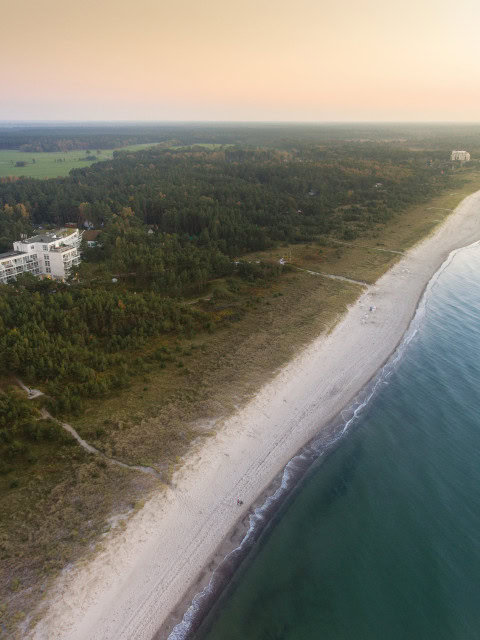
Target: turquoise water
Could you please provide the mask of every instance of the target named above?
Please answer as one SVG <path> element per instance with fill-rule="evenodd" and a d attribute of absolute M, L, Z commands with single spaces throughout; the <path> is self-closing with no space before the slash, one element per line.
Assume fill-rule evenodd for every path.
<path fill-rule="evenodd" d="M 316 464 L 275 525 L 255 547 L 223 603 L 219 607 L 204 638 L 208 640 L 468 640 L 480 637 L 480 247 L 462 249 L 441 273 L 426 298 L 425 315 L 417 324 L 419 329 L 377 391 L 346 436 Z"/>

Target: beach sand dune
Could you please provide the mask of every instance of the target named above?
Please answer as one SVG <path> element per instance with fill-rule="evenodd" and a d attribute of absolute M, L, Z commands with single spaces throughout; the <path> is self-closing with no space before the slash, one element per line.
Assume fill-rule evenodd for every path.
<path fill-rule="evenodd" d="M 173 486 L 151 498 L 142 510 L 131 519 L 122 535 L 117 535 L 107 548 L 89 563 L 65 574 L 58 582 L 45 616 L 29 636 L 36 640 L 150 640 L 182 601 L 203 574 L 205 578 L 216 551 L 243 514 L 300 448 L 346 407 L 390 356 L 406 330 L 425 287 L 451 251 L 480 239 L 480 191 L 465 199 L 436 232 L 411 250 L 387 273 L 366 290 L 330 334 L 321 336 L 278 373 L 274 380 L 261 389 L 252 401 L 224 424 L 219 431 L 190 454 L 184 468 L 175 476 Z"/>

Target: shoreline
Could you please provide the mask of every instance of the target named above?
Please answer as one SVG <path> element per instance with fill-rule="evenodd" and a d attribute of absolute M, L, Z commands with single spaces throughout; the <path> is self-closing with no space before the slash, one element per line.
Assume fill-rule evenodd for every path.
<path fill-rule="evenodd" d="M 259 540 L 274 525 L 279 513 L 301 487 L 304 480 L 319 461 L 330 454 L 348 432 L 350 424 L 355 421 L 358 408 L 362 409 L 367 405 L 377 389 L 377 379 L 388 364 L 400 345 L 398 344 L 387 361 L 360 392 L 351 406 L 340 411 L 352 413 L 347 419 L 339 416 L 327 425 L 298 451 L 276 477 L 262 492 L 246 514 L 236 523 L 217 550 L 208 566 L 190 587 L 181 602 L 169 615 L 151 640 L 190 640 L 202 627 L 209 617 L 245 560 Z M 365 400 L 358 400 L 363 396 Z"/>
<path fill-rule="evenodd" d="M 255 503 L 250 506 L 250 512 L 237 523 L 217 550 L 211 564 L 215 567 L 203 572 L 196 582 L 192 584 L 182 600 L 151 640 L 192 640 L 199 631 L 202 635 L 207 632 L 218 607 L 239 570 L 257 543 L 275 524 L 279 514 L 300 489 L 306 478 L 325 457 L 331 454 L 348 434 L 351 426 L 376 393 L 379 386 L 395 367 L 402 356 L 404 350 L 416 334 L 426 309 L 429 292 L 441 274 L 450 264 L 458 252 L 478 244 L 480 240 L 451 251 L 443 263 L 426 284 L 420 295 L 414 314 L 405 332 L 384 363 L 360 391 L 350 407 L 345 407 L 331 424 L 327 425 L 297 452 L 275 479 L 261 494 Z M 288 466 L 299 459 L 305 459 L 298 469 L 288 474 Z M 350 414 L 346 419 L 344 413 Z"/>
<path fill-rule="evenodd" d="M 228 420 L 216 435 L 188 455 L 185 466 L 176 474 L 173 486 L 149 499 L 145 507 L 131 519 L 122 535 L 115 538 L 106 550 L 87 564 L 60 579 L 46 615 L 28 636 L 37 640 L 114 640 L 163 640 L 191 603 L 193 593 L 200 591 L 224 555 L 225 540 L 238 547 L 239 527 L 251 511 L 246 505 L 259 504 L 258 493 L 264 496 L 289 462 L 318 434 L 327 435 L 329 426 L 378 374 L 404 337 L 428 283 L 453 251 L 480 239 L 480 191 L 466 197 L 436 231 L 413 247 L 387 272 L 361 295 L 331 332 L 316 339 L 288 364 L 242 409 Z M 235 502 L 240 498 L 244 501 L 241 509 Z M 371 305 L 377 307 L 374 312 L 367 311 Z"/>

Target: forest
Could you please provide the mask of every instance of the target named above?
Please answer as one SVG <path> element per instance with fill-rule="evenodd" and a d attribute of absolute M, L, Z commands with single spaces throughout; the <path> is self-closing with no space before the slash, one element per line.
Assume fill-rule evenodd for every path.
<path fill-rule="evenodd" d="M 110 223 L 112 217 L 129 210 L 140 221 L 163 233 L 185 236 L 198 247 L 215 246 L 225 255 L 234 256 L 243 252 L 265 248 L 275 243 L 303 241 L 325 233 L 350 240 L 373 224 L 387 221 L 391 215 L 412 203 L 427 199 L 447 182 L 452 170 L 448 161 L 435 159 L 425 152 L 413 153 L 384 145 L 330 144 L 291 151 L 235 146 L 210 150 L 198 147 L 156 148 L 134 153 L 117 151 L 113 160 L 72 171 L 69 177 L 55 180 L 15 179 L 0 184 L 0 208 L 24 206 L 32 223 L 60 225 L 72 221 L 82 224 L 87 220 L 97 227 Z M 2 215 L 2 228 L 8 226 L 0 237 L 10 239 L 14 230 L 13 219 Z"/>
<path fill-rule="evenodd" d="M 349 241 L 386 222 L 410 205 L 423 202 L 461 178 L 462 168 L 449 162 L 447 150 L 453 143 L 445 129 L 440 145 L 435 127 L 422 138 L 417 132 L 405 140 L 363 139 L 369 128 L 351 129 L 292 127 L 191 127 L 140 128 L 58 129 L 0 132 L 0 145 L 14 144 L 45 148 L 69 139 L 91 148 L 157 139 L 165 144 L 137 152 L 115 151 L 113 159 L 72 171 L 68 177 L 45 180 L 26 178 L 3 180 L 0 186 L 0 252 L 9 250 L 13 241 L 37 228 L 74 223 L 81 228 L 88 225 L 100 230 L 97 248 L 84 248 L 83 263 L 66 284 L 24 276 L 13 284 L 0 286 L 0 367 L 46 390 L 51 410 L 59 415 L 79 414 L 89 399 L 123 388 L 149 358 L 161 364 L 172 358 L 167 349 L 149 348 L 159 336 L 189 336 L 214 329 L 220 322 L 214 311 L 184 301 L 203 294 L 212 280 L 222 278 L 233 291 L 241 282 L 267 284 L 280 277 L 286 268 L 279 264 L 250 262 L 243 255 L 288 243 L 311 242 L 327 238 Z M 11 456 L 14 434 L 2 429 L 3 455 Z M 21 408 L 11 427 L 29 420 Z M 248 144 L 255 135 L 264 145 Z M 385 129 L 382 135 L 393 135 L 392 129 Z M 206 137 L 210 146 L 199 146 Z M 178 144 L 164 143 L 173 138 Z"/>
<path fill-rule="evenodd" d="M 192 306 L 180 305 L 173 300 L 151 292 L 141 294 L 108 291 L 99 287 L 72 287 L 47 280 L 40 281 L 29 275 L 20 277 L 13 286 L 3 286 L 0 292 L 0 368 L 44 385 L 53 401 L 52 407 L 64 413 L 79 412 L 82 398 L 101 395 L 114 388 L 120 388 L 128 382 L 129 368 L 125 350 L 141 347 L 148 338 L 160 333 L 191 334 L 199 328 L 204 328 L 208 318 Z"/>

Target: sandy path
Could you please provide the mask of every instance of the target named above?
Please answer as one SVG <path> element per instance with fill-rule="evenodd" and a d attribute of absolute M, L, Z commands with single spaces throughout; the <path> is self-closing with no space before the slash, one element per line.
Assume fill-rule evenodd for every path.
<path fill-rule="evenodd" d="M 240 496 L 246 505 L 251 504 L 293 455 L 324 425 L 352 400 L 390 355 L 407 328 L 426 284 L 452 250 L 480 239 L 480 191 L 465 199 L 435 234 L 410 251 L 374 285 L 368 288 L 330 335 L 318 338 L 266 385 L 248 405 L 229 420 L 216 436 L 190 455 L 184 468 L 176 477 L 174 487 L 152 498 L 141 511 L 132 518 L 123 534 L 89 564 L 61 578 L 47 615 L 30 636 L 36 640 L 150 640 L 206 565 L 242 513 L 235 500 Z M 376 311 L 363 318 L 371 305 L 376 305 Z"/>

